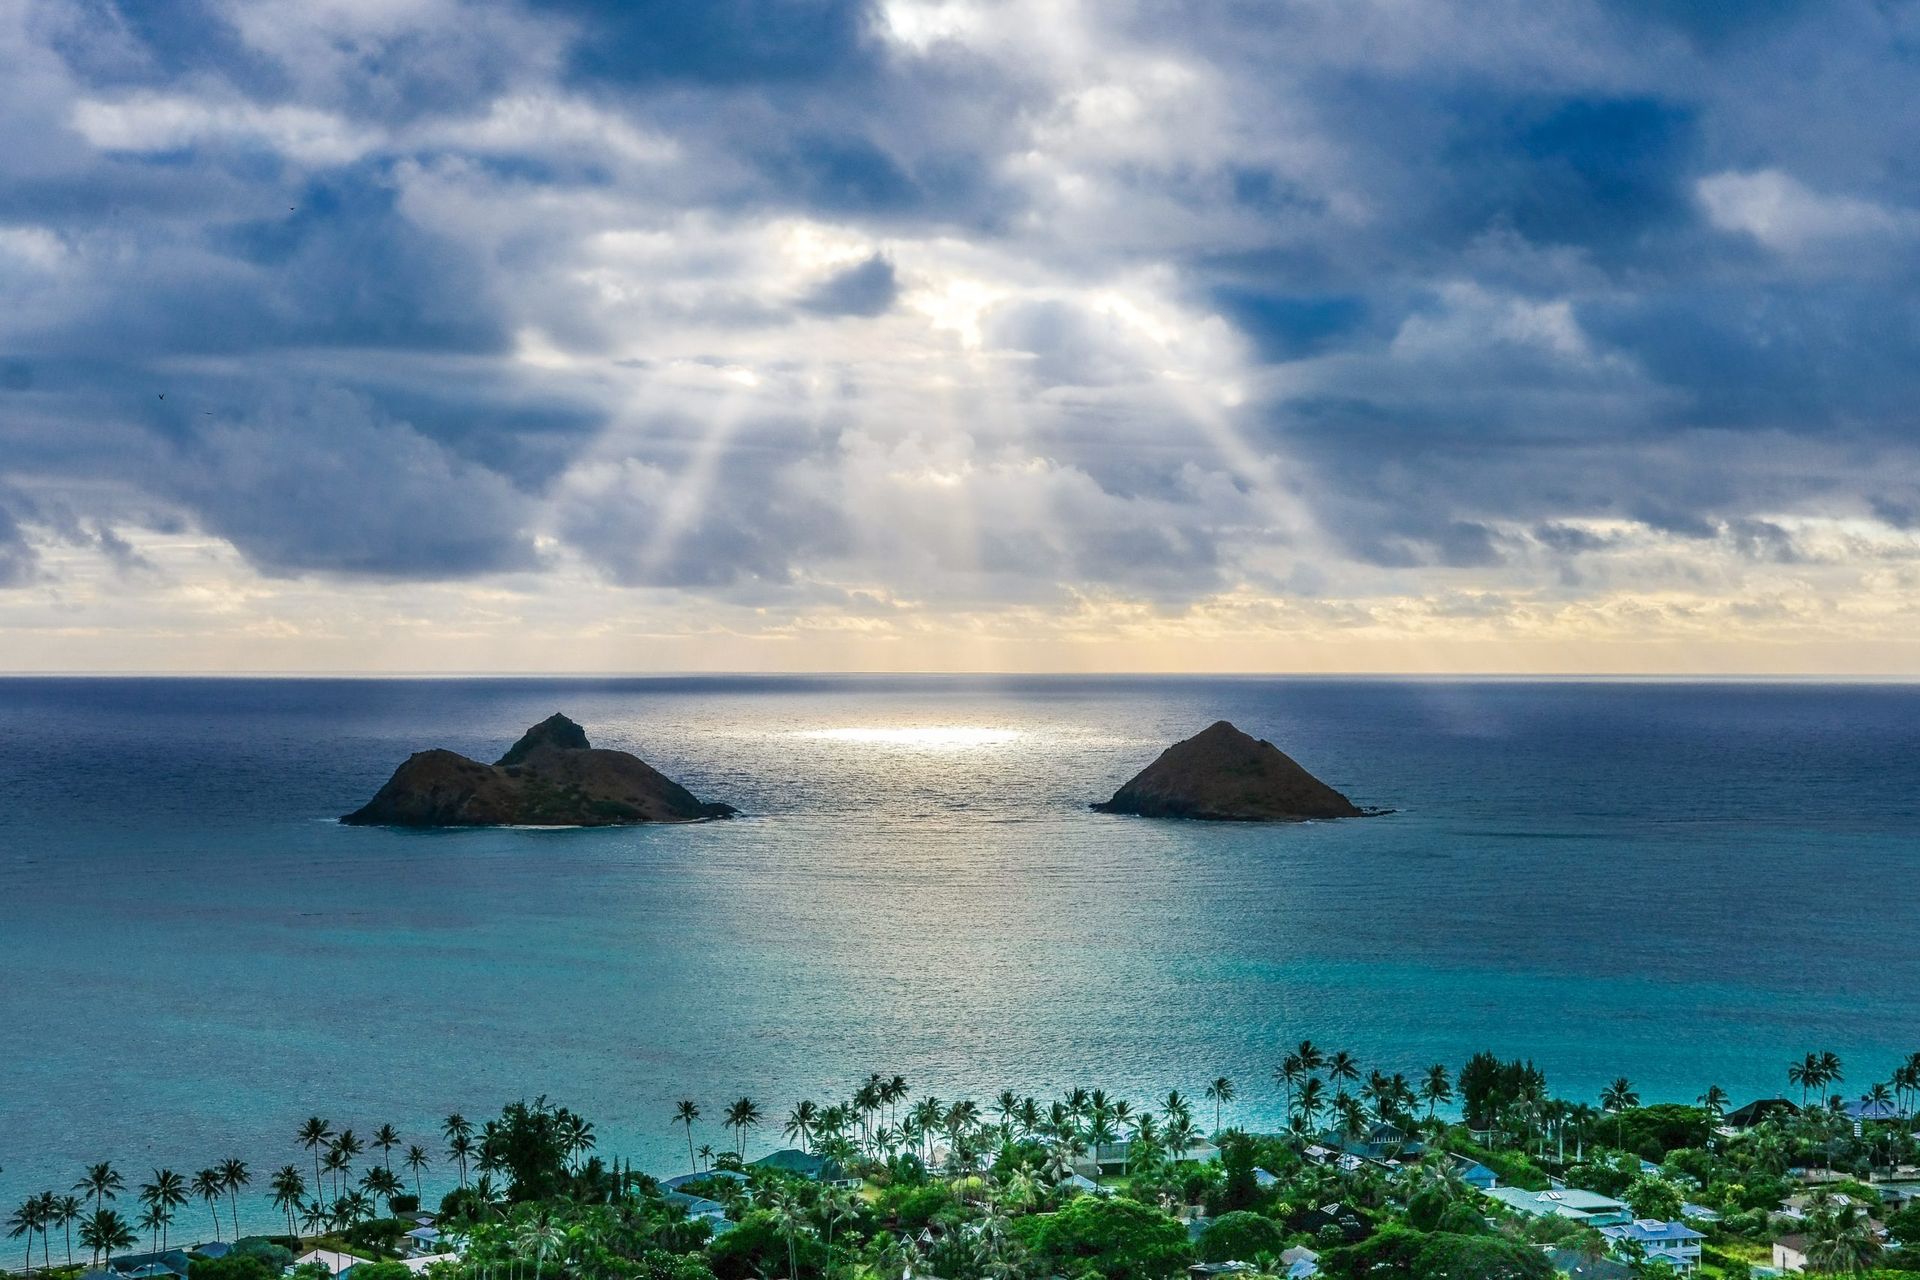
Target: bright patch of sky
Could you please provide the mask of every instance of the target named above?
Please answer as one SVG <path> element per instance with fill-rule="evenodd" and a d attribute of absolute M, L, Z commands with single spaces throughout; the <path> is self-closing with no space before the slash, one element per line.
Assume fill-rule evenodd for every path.
<path fill-rule="evenodd" d="M 1876 4 L 1511 3 L 741 0 L 648 6 L 555 0 L 21 0 L 0 19 L 0 599 L 0 668 L 178 670 L 1053 669 L 1920 672 L 1919 175 L 1910 161 L 1920 10 Z"/>

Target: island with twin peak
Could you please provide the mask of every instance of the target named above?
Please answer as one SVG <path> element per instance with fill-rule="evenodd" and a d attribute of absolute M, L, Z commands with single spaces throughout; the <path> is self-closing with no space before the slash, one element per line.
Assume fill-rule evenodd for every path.
<path fill-rule="evenodd" d="M 629 752 L 593 748 L 581 726 L 558 713 L 528 730 L 502 758 L 490 766 L 444 748 L 418 752 L 409 757 L 365 806 L 339 819 L 344 824 L 416 827 L 539 826 L 606 826 L 639 823 L 688 822 L 731 817 L 737 812 L 729 805 L 704 801 Z"/>
<path fill-rule="evenodd" d="M 1361 808 L 1316 777 L 1268 741 L 1256 739 L 1222 719 L 1191 738 L 1176 743 L 1106 800 L 1091 806 L 1095 811 L 1148 817 L 1247 822 L 1294 821 L 1371 816 L 1387 811 Z"/>

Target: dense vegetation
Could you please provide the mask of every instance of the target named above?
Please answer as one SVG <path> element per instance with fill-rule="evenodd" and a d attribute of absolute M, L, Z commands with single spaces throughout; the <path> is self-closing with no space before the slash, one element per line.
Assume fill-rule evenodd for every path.
<path fill-rule="evenodd" d="M 1787 1230 L 1804 1237 L 1814 1270 L 1832 1274 L 1920 1275 L 1920 1205 L 1891 1210 L 1880 1198 L 1889 1175 L 1920 1160 L 1911 1118 L 1920 1094 L 1920 1053 L 1860 1094 L 1866 1117 L 1848 1115 L 1837 1057 L 1811 1053 L 1787 1073 L 1802 1101 L 1738 1131 L 1722 1125 L 1729 1099 L 1712 1086 L 1691 1104 L 1643 1104 L 1629 1079 L 1616 1080 L 1594 1103 L 1556 1098 L 1536 1065 L 1478 1054 L 1456 1074 L 1436 1064 L 1409 1080 L 1304 1041 L 1275 1067 L 1273 1084 L 1291 1122 L 1282 1133 L 1249 1134 L 1231 1124 L 1235 1082 L 1214 1079 L 1199 1105 L 1175 1091 L 1147 1107 L 1082 1088 L 1048 1102 L 1006 1090 L 989 1104 L 911 1096 L 905 1079 L 873 1076 L 842 1103 L 794 1105 L 780 1132 L 825 1168 L 795 1171 L 746 1160 L 750 1140 L 768 1118 L 750 1098 L 722 1110 L 723 1149 L 701 1142 L 707 1118 L 697 1102 L 683 1101 L 668 1121 L 686 1141 L 688 1176 L 674 1188 L 599 1153 L 593 1124 L 544 1098 L 510 1104 L 483 1126 L 449 1115 L 433 1155 L 384 1124 L 365 1138 L 316 1116 L 299 1129 L 302 1158 L 266 1176 L 263 1188 L 286 1234 L 238 1239 L 223 1258 L 194 1257 L 188 1280 L 323 1280 L 325 1267 L 294 1267 L 296 1252 L 323 1246 L 366 1259 L 351 1280 L 407 1280 L 402 1245 L 420 1205 L 421 1173 L 438 1159 L 458 1184 L 437 1204 L 437 1227 L 458 1249 L 423 1266 L 429 1280 L 1001 1280 L 1163 1280 L 1197 1263 L 1230 1264 L 1250 1275 L 1281 1275 L 1305 1258 L 1332 1279 L 1545 1280 L 1559 1259 L 1611 1257 L 1638 1275 L 1667 1275 L 1666 1266 L 1574 1219 L 1514 1213 L 1464 1180 L 1476 1161 L 1512 1187 L 1573 1186 L 1624 1201 L 1638 1218 L 1691 1221 L 1706 1234 L 1704 1274 L 1744 1278 Z M 27 1272 L 70 1273 L 141 1247 L 164 1251 L 183 1233 L 240 1236 L 240 1196 L 256 1184 L 245 1162 L 229 1158 L 187 1176 L 162 1167 L 135 1185 L 109 1163 L 91 1165 L 68 1192 L 30 1196 L 7 1221 Z"/>

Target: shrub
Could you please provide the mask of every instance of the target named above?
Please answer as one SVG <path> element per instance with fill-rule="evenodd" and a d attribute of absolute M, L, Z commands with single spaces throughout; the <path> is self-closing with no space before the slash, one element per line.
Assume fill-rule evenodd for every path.
<path fill-rule="evenodd" d="M 1286 1233 L 1277 1222 L 1260 1214 L 1243 1210 L 1229 1212 L 1214 1220 L 1201 1235 L 1196 1247 L 1199 1260 L 1207 1262 L 1251 1261 L 1262 1254 L 1279 1254 L 1286 1246 Z"/>
<path fill-rule="evenodd" d="M 275 1280 L 279 1273 L 257 1256 L 250 1254 L 231 1254 L 217 1259 L 195 1258 L 189 1262 L 189 1280 Z"/>
<path fill-rule="evenodd" d="M 1015 1220 L 1014 1229 L 1034 1255 L 1034 1260 L 1041 1273 L 1075 1276 L 1101 1276 L 1108 1280 L 1161 1280 L 1185 1269 L 1191 1258 L 1186 1228 L 1161 1212 L 1128 1199 L 1089 1197 L 1077 1198 L 1056 1214 L 1031 1216 Z"/>

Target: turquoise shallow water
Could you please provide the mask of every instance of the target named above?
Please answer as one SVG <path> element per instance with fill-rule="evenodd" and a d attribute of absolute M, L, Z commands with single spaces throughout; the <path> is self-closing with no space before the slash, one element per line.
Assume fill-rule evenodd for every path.
<path fill-rule="evenodd" d="M 669 1172 L 685 1159 L 671 1103 L 753 1096 L 775 1117 L 798 1097 L 830 1098 L 877 1070 L 948 1096 L 1098 1085 L 1137 1098 L 1235 1076 L 1242 1122 L 1275 1121 L 1280 1095 L 1265 1080 L 1279 1047 L 1306 1036 L 1407 1073 L 1487 1047 L 1536 1058 L 1557 1090 L 1585 1097 L 1622 1072 L 1649 1098 L 1691 1099 L 1711 1081 L 1743 1097 L 1784 1089 L 1784 1063 L 1813 1047 L 1841 1053 L 1853 1087 L 1920 1046 L 1920 691 L 1909 687 L 1485 682 L 870 678 L 613 681 L 0 681 L 0 1022 L 9 1032 L 0 1109 L 0 1200 L 73 1182 L 83 1161 L 193 1168 L 234 1153 L 264 1168 L 303 1158 L 290 1137 L 306 1114 L 428 1138 L 445 1112 L 485 1113 L 509 1097 L 548 1092 L 598 1121 L 602 1149 Z M 439 744 L 493 759 L 522 728 L 557 709 L 749 817 L 732 823 L 659 829 L 406 833 L 336 826 L 413 747 Z M 1222 716 L 1271 738 L 1385 819 L 1276 828 L 1157 823 L 1086 811 L 1162 746 Z"/>

